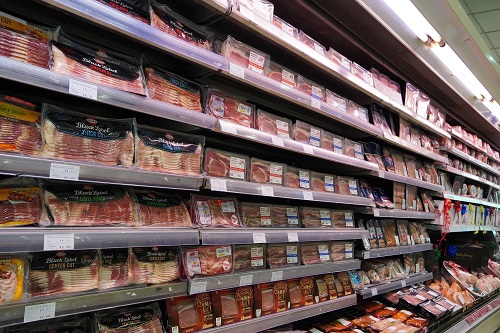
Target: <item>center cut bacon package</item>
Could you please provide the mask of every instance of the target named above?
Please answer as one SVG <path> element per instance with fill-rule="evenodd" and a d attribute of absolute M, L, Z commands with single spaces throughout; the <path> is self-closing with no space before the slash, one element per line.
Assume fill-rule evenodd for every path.
<path fill-rule="evenodd" d="M 219 245 L 215 246 L 210 246 L 188 247 L 183 248 L 183 264 L 184 274 L 190 279 L 196 276 L 211 276 L 224 274 L 232 272 L 233 266 L 233 258 L 231 245 Z"/>
<path fill-rule="evenodd" d="M 255 106 L 233 97 L 228 96 L 215 90 L 209 90 L 207 94 L 205 112 L 206 113 L 220 119 L 226 120 L 236 124 L 251 128 L 254 128 Z"/>
<path fill-rule="evenodd" d="M 223 197 L 219 198 L 215 197 L 207 197 L 196 195 L 191 195 L 191 215 L 194 224 L 200 227 L 240 227 L 241 225 L 239 217 L 237 200 L 233 197 Z"/>
<path fill-rule="evenodd" d="M 0 182 L 0 227 L 17 226 L 34 224 L 40 222 L 42 218 L 42 203 L 40 190 L 37 185 L 36 181 L 13 178 L 11 179 L 6 179 Z"/>
<path fill-rule="evenodd" d="M 133 277 L 129 277 L 129 250 L 125 248 L 126 249 L 103 249 L 99 251 L 99 290 L 125 286 L 130 284 Z"/>
<path fill-rule="evenodd" d="M 60 333 L 64 332 L 71 333 L 93 333 L 94 325 L 90 318 L 86 316 L 82 317 L 70 316 L 66 317 L 46 320 L 27 323 L 25 324 L 11 326 L 7 328 L 6 332 L 11 333 L 34 333 L 47 332 Z"/>
<path fill-rule="evenodd" d="M 150 0 L 95 0 L 109 6 L 115 9 L 147 24 L 149 24 L 149 14 Z"/>
<path fill-rule="evenodd" d="M 161 312 L 157 302 L 145 305 L 137 305 L 116 309 L 101 311 L 94 314 L 94 320 L 96 328 L 95 333 L 131 333 L 135 332 L 154 333 L 164 333 Z"/>
<path fill-rule="evenodd" d="M 141 247 L 131 248 L 129 256 L 130 260 L 130 271 L 131 278 L 135 284 L 154 284 L 171 282 L 178 279 L 180 275 L 180 260 L 179 249 L 176 247 Z"/>
<path fill-rule="evenodd" d="M 250 161 L 248 156 L 227 152 L 210 148 L 207 148 L 205 152 L 204 161 L 204 169 L 207 175 L 217 177 L 222 177 L 243 180 L 247 180 L 248 174 L 248 169 Z"/>

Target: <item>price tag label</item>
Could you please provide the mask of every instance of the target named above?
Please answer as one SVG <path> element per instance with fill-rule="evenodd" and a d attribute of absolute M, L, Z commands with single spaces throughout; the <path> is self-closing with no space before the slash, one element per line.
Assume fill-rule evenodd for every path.
<path fill-rule="evenodd" d="M 406 287 L 407 283 L 406 285 L 406 280 L 401 280 L 401 285 L 402 287 Z"/>
<path fill-rule="evenodd" d="M 232 134 L 237 135 L 237 131 L 235 126 L 231 123 L 221 120 L 219 120 L 220 127 L 222 131 L 228 133 Z"/>
<path fill-rule="evenodd" d="M 298 233 L 294 232 L 295 233 L 288 233 L 288 242 L 298 242 Z"/>
<path fill-rule="evenodd" d="M 371 290 L 371 294 L 372 296 L 376 296 L 378 295 L 378 291 L 377 288 L 372 288 Z"/>
<path fill-rule="evenodd" d="M 249 9 L 244 6 L 239 6 L 239 10 L 241 14 L 241 15 L 245 17 L 251 21 L 254 21 L 254 13 Z"/>
<path fill-rule="evenodd" d="M 253 242 L 256 243 L 266 243 L 266 234 L 264 233 L 253 233 Z"/>
<path fill-rule="evenodd" d="M 321 101 L 315 98 L 311 98 L 311 106 L 313 107 L 321 110 Z"/>
<path fill-rule="evenodd" d="M 272 140 L 272 143 L 277 146 L 284 147 L 284 142 L 282 138 L 275 136 L 271 136 Z"/>
<path fill-rule="evenodd" d="M 57 163 L 51 163 L 50 171 L 49 176 L 52 179 L 59 179 L 64 180 L 77 181 L 79 180 L 79 176 L 80 166 L 76 166 L 72 165 Z"/>
<path fill-rule="evenodd" d="M 206 292 L 207 282 L 208 281 L 194 281 L 190 282 L 190 289 L 189 293 L 191 294 L 195 294 L 202 293 Z"/>
<path fill-rule="evenodd" d="M 313 193 L 310 191 L 303 191 L 303 196 L 304 200 L 314 201 L 313 200 Z"/>
<path fill-rule="evenodd" d="M 229 73 L 233 75 L 243 79 L 245 78 L 245 71 L 244 67 L 231 63 L 229 63 Z"/>
<path fill-rule="evenodd" d="M 53 318 L 55 317 L 55 309 L 56 305 L 55 301 L 50 303 L 38 304 L 34 305 L 30 305 L 25 307 L 24 316 L 24 323 L 32 322 L 37 321 Z"/>
<path fill-rule="evenodd" d="M 276 272 L 272 272 L 271 279 L 272 282 L 276 281 L 280 281 L 283 280 L 283 271 L 274 271 Z"/>
<path fill-rule="evenodd" d="M 303 146 L 304 152 L 309 154 L 314 155 L 314 151 L 312 146 L 305 144 Z"/>
<path fill-rule="evenodd" d="M 253 281 L 253 275 L 242 275 L 244 276 L 240 276 L 240 279 L 239 286 L 243 286 L 252 285 Z"/>
<path fill-rule="evenodd" d="M 44 251 L 49 251 L 70 250 L 74 250 L 74 234 L 44 234 Z"/>
<path fill-rule="evenodd" d="M 370 259 L 370 253 L 371 252 L 368 251 L 364 252 L 364 259 Z"/>
<path fill-rule="evenodd" d="M 261 191 L 262 195 L 266 196 L 270 196 L 272 197 L 274 196 L 274 192 L 273 187 L 263 186 L 261 186 Z"/>
<path fill-rule="evenodd" d="M 227 184 L 226 180 L 222 179 L 210 179 L 210 184 L 212 192 L 213 191 L 218 191 L 227 192 Z"/>
<path fill-rule="evenodd" d="M 97 100 L 97 86 L 88 83 L 70 79 L 69 82 L 69 92 L 70 94 L 90 99 Z"/>

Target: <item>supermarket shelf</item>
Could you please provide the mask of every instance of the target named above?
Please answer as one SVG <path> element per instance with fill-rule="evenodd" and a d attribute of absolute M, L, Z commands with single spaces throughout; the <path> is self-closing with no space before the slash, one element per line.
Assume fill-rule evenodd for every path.
<path fill-rule="evenodd" d="M 377 258 L 398 255 L 425 251 L 432 250 L 433 246 L 429 243 L 427 244 L 422 244 L 405 246 L 401 246 L 386 248 L 372 249 L 368 251 L 356 250 L 355 253 L 355 257 L 360 259 L 364 259 Z"/>
<path fill-rule="evenodd" d="M 447 163 L 449 162 L 447 156 L 442 156 L 421 147 L 412 144 L 404 140 L 399 137 L 389 133 L 384 132 L 384 139 L 389 142 L 395 145 L 405 149 L 409 150 L 427 158 L 431 159 L 438 162 Z"/>
<path fill-rule="evenodd" d="M 227 244 L 229 239 L 232 244 L 253 244 L 258 242 L 263 243 L 274 243 L 299 242 L 342 240 L 348 240 L 368 238 L 368 231 L 361 228 L 347 228 L 343 229 L 323 228 L 312 229 L 300 228 L 275 228 L 271 229 L 259 228 L 235 228 L 233 229 L 226 229 L 222 232 L 219 230 L 210 229 L 200 230 L 200 237 L 203 245 L 218 245 Z"/>
<path fill-rule="evenodd" d="M 500 237 L 498 236 L 496 236 L 495 239 L 497 243 L 500 243 Z"/>
<path fill-rule="evenodd" d="M 286 324 L 288 324 L 293 321 L 297 321 L 321 314 L 347 307 L 352 306 L 357 304 L 356 295 L 349 295 L 332 300 L 303 307 L 293 309 L 261 317 L 235 323 L 228 325 L 205 330 L 202 332 L 210 333 L 215 332 L 219 333 L 224 332 L 231 333 L 235 332 L 244 333 L 253 333 Z"/>
<path fill-rule="evenodd" d="M 449 230 L 449 232 L 461 232 L 482 231 L 500 231 L 500 227 L 490 226 L 486 226 L 478 225 L 480 226 L 468 225 L 450 225 Z M 445 226 L 433 224 L 427 224 L 426 223 L 425 228 L 431 230 L 440 230 Z"/>
<path fill-rule="evenodd" d="M 457 169 L 448 165 L 438 165 L 438 168 L 457 175 L 482 183 L 497 189 L 500 189 L 500 185 L 498 185 L 490 181 L 484 179 L 478 176 L 473 175 L 464 171 Z"/>
<path fill-rule="evenodd" d="M 448 198 L 452 200 L 469 203 L 492 207 L 495 208 L 500 208 L 500 204 L 492 203 L 485 200 L 461 196 L 447 193 L 444 193 L 444 198 Z"/>
<path fill-rule="evenodd" d="M 500 170 L 496 170 L 492 167 L 491 166 L 472 157 L 453 147 L 452 148 L 446 147 L 442 147 L 439 149 L 441 149 L 464 160 L 481 168 L 493 174 L 493 175 L 500 176 Z"/>
<path fill-rule="evenodd" d="M 463 134 L 461 134 L 457 132 L 452 129 L 451 132 L 451 137 L 456 140 L 460 141 L 469 147 L 478 151 L 489 157 L 489 158 L 498 163 L 500 163 L 500 160 L 498 160 L 491 155 L 486 152 L 486 150 L 479 148 L 475 146 L 470 142 L 464 139 L 462 135 Z"/>
<path fill-rule="evenodd" d="M 306 191 L 300 189 L 286 188 L 288 187 L 267 184 L 263 184 L 227 179 L 212 177 L 208 177 L 209 182 L 207 182 L 206 186 L 214 191 L 215 187 L 218 191 L 261 196 L 267 196 L 307 201 L 335 203 L 348 205 L 369 206 L 374 206 L 374 202 L 370 199 L 356 196 L 344 195 L 333 193 L 329 193 Z"/>
<path fill-rule="evenodd" d="M 416 186 L 422 188 L 441 193 L 444 192 L 444 188 L 440 185 L 434 184 L 414 178 L 402 176 L 395 173 L 381 170 L 375 170 L 377 171 L 372 171 L 366 174 L 393 181 L 402 183 Z"/>
<path fill-rule="evenodd" d="M 145 114 L 173 120 L 203 128 L 210 129 L 214 128 L 216 121 L 215 117 L 145 97 L 88 82 L 89 86 L 94 86 L 97 91 L 97 96 L 96 101 L 104 104 L 131 110 Z M 0 78 L 6 79 L 41 88 L 65 94 L 71 95 L 69 88 L 71 81 L 83 81 L 75 78 L 32 65 L 2 57 L 0 59 Z M 88 5 L 102 5 L 97 2 L 88 2 Z"/>
<path fill-rule="evenodd" d="M 360 261 L 356 259 L 337 262 L 331 262 L 319 264 L 307 265 L 250 271 L 234 274 L 228 274 L 210 277 L 199 277 L 194 279 L 189 282 L 189 286 L 188 293 L 193 294 L 237 287 L 243 285 L 252 285 L 275 281 L 284 280 L 322 274 L 339 272 L 354 269 L 360 269 Z"/>
<path fill-rule="evenodd" d="M 187 282 L 174 282 L 176 283 L 161 284 L 149 286 L 131 287 L 108 291 L 104 291 L 84 294 L 66 295 L 62 297 L 47 299 L 40 301 L 21 302 L 10 305 L 2 305 L 2 316 L 0 316 L 0 327 L 22 324 L 24 322 L 25 308 L 27 306 L 42 304 L 50 305 L 55 302 L 55 317 L 59 317 L 76 314 L 129 305 L 158 300 L 163 300 L 168 297 L 173 297 L 187 294 Z"/>
<path fill-rule="evenodd" d="M 38 158 L 25 156 L 0 153 L 0 174 L 30 177 L 60 179 L 51 174 L 51 169 L 58 165 L 63 169 L 68 168 L 79 167 L 79 170 L 71 174 L 72 176 L 65 179 L 91 182 L 139 186 L 191 190 L 199 190 L 204 180 L 203 176 L 195 177 L 180 176 L 162 173 L 143 171 L 131 168 L 121 167 L 113 167 L 87 163 L 69 162 L 71 161 Z"/>
<path fill-rule="evenodd" d="M 422 283 L 428 280 L 432 279 L 433 273 L 419 273 L 405 278 L 383 283 L 375 286 L 371 286 L 371 285 L 364 289 L 359 292 L 363 299 L 368 298 L 394 290 L 396 290 L 409 285 L 417 283 Z"/>
<path fill-rule="evenodd" d="M 197 230 L 186 228 L 140 228 L 108 227 L 74 228 L 68 227 L 64 228 L 18 227 L 16 228 L 2 228 L 0 235 L 0 253 L 43 251 L 50 243 L 45 244 L 45 238 L 50 236 L 55 237 L 69 237 L 73 239 L 74 245 L 73 249 L 78 250 L 89 249 L 122 248 L 148 246 L 164 246 L 199 245 L 199 235 Z"/>
<path fill-rule="evenodd" d="M 372 215 L 375 217 L 386 218 L 392 218 L 413 219 L 434 220 L 438 217 L 437 213 L 404 210 L 394 209 L 367 208 L 363 207 L 357 207 L 353 209 L 355 213 L 365 214 Z"/>
<path fill-rule="evenodd" d="M 273 146 L 286 150 L 301 153 L 348 166 L 358 168 L 362 170 L 378 170 L 378 165 L 367 161 L 340 154 L 321 148 L 301 143 L 291 139 L 284 139 L 258 130 L 235 124 L 223 120 L 219 120 L 219 125 L 217 126 L 217 130 L 224 133 L 237 137 Z"/>

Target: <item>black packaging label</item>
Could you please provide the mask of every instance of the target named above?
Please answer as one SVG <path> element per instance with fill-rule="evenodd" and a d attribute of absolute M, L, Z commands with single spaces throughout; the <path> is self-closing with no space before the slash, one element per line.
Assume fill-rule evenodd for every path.
<path fill-rule="evenodd" d="M 177 261 L 179 255 L 177 247 L 137 247 L 132 249 L 138 260 L 144 262 L 160 262 Z"/>
<path fill-rule="evenodd" d="M 144 309 L 134 310 L 130 309 L 125 311 L 119 311 L 116 313 L 111 313 L 105 316 L 98 319 L 99 326 L 104 326 L 110 329 L 121 329 L 135 327 L 149 322 L 153 320 L 155 311 L 151 309 Z"/>
<path fill-rule="evenodd" d="M 67 270 L 85 267 L 93 264 L 97 256 L 97 250 L 82 250 L 80 251 L 54 251 L 35 253 L 32 256 L 30 260 L 30 270 Z"/>
<path fill-rule="evenodd" d="M 106 266 L 107 265 L 111 265 L 124 264 L 127 262 L 128 258 L 128 249 L 124 248 L 126 249 L 105 249 L 101 250 L 101 264 Z"/>
<path fill-rule="evenodd" d="M 115 9 L 127 14 L 144 18 L 144 20 L 149 21 L 149 1 L 141 0 L 98 0 L 104 3 Z"/>
<path fill-rule="evenodd" d="M 143 128 L 138 128 L 137 134 L 143 143 L 147 146 L 153 147 L 157 149 L 173 153 L 182 153 L 193 154 L 199 149 L 201 149 L 200 144 L 200 138 L 170 131 L 159 131 Z"/>
<path fill-rule="evenodd" d="M 59 200 L 64 201 L 87 203 L 97 203 L 115 200 L 123 198 L 125 194 L 125 188 L 118 186 L 94 184 L 58 184 L 53 183 L 44 185 L 45 190 L 55 195 Z"/>
<path fill-rule="evenodd" d="M 206 36 L 200 32 L 187 26 L 182 22 L 168 13 L 166 10 L 163 10 L 153 5 L 152 7 L 155 14 L 159 16 L 164 23 L 165 23 L 172 29 L 176 32 L 176 34 L 184 39 L 197 43 L 202 44 L 208 40 Z"/>
<path fill-rule="evenodd" d="M 154 191 L 149 191 L 135 190 L 136 198 L 137 196 L 137 201 L 141 204 L 149 206 L 158 207 L 172 207 L 179 206 L 182 201 L 182 197 L 175 195 L 170 195 Z"/>

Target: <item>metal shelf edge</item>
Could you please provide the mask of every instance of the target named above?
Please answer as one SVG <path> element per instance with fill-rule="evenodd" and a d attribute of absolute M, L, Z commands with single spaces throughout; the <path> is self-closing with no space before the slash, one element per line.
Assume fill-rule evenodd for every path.
<path fill-rule="evenodd" d="M 355 251 L 355 257 L 362 259 L 368 259 L 384 257 L 404 254 L 432 250 L 433 246 L 429 243 L 425 244 L 413 245 L 377 249 L 372 249 L 368 251 L 363 251 L 361 250 Z"/>
<path fill-rule="evenodd" d="M 476 181 L 495 188 L 500 190 L 500 185 L 498 185 L 482 178 L 460 170 L 455 168 L 448 165 L 446 166 L 440 166 L 440 169 L 444 170 L 451 173 Z"/>
<path fill-rule="evenodd" d="M 497 176 L 500 176 L 500 170 L 496 170 L 492 167 L 491 166 L 472 157 L 453 147 L 451 148 L 445 147 L 444 150 L 460 158 L 481 168 Z"/>
<path fill-rule="evenodd" d="M 489 202 L 484 200 L 473 198 L 456 195 L 447 193 L 444 193 L 444 198 L 448 198 L 452 200 L 458 200 L 456 201 L 466 202 L 474 204 L 478 204 L 480 205 L 487 206 L 495 208 L 500 208 L 500 204 L 492 203 Z"/>
<path fill-rule="evenodd" d="M 379 293 L 383 293 L 401 288 L 408 285 L 408 286 L 412 284 L 424 282 L 432 278 L 432 273 L 427 272 L 425 273 L 419 273 L 415 275 L 393 281 L 388 282 L 373 286 L 369 286 L 359 292 L 364 299 L 372 297 L 378 295 Z"/>

